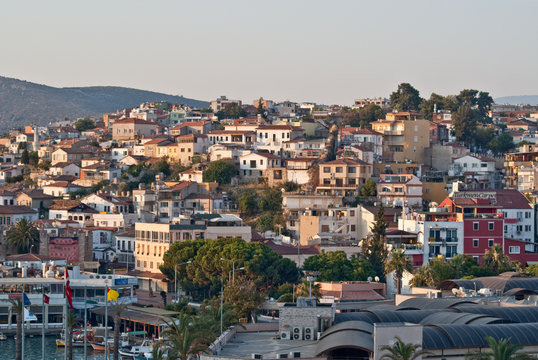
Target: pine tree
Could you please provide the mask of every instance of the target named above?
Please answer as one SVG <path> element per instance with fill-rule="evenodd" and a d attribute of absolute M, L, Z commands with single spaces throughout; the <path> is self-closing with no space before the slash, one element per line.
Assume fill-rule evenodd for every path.
<path fill-rule="evenodd" d="M 21 155 L 21 159 L 20 161 L 21 163 L 26 165 L 29 164 L 29 153 L 27 149 L 24 149 L 24 150 Z"/>

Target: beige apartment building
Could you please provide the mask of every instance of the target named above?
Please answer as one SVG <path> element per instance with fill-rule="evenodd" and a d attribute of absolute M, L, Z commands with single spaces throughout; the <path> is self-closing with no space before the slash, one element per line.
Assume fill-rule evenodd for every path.
<path fill-rule="evenodd" d="M 409 161 L 417 163 L 423 163 L 425 150 L 430 146 L 430 122 L 422 118 L 422 114 L 409 112 L 400 112 L 396 113 L 387 113 L 384 120 L 380 119 L 372 123 L 373 130 L 383 134 L 383 160 L 390 161 L 402 162 Z"/>
<path fill-rule="evenodd" d="M 134 251 L 135 261 L 135 270 L 154 273 L 160 273 L 159 267 L 163 262 L 163 258 L 164 254 L 174 242 L 179 241 L 204 238 L 206 226 L 203 221 L 199 224 L 185 224 L 155 223 L 135 223 L 135 247 Z"/>
<path fill-rule="evenodd" d="M 130 118 L 116 121 L 112 125 L 112 135 L 114 140 L 133 140 L 137 138 L 151 137 L 157 134 L 157 130 L 158 126 L 155 122 L 152 122 L 140 119 L 134 119 Z"/>
<path fill-rule="evenodd" d="M 357 195 L 359 189 L 363 186 L 367 179 L 373 175 L 373 169 L 371 164 L 358 160 L 344 158 L 323 163 L 319 165 L 319 184 L 316 192 L 328 195 L 351 196 Z"/>

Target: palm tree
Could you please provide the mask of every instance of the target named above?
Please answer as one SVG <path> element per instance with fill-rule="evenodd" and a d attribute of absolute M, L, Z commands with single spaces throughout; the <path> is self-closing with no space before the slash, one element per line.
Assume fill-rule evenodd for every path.
<path fill-rule="evenodd" d="M 121 314 L 128 304 L 120 304 L 116 303 L 113 307 L 113 317 L 114 327 L 113 348 L 114 346 L 113 353 L 113 360 L 119 360 L 119 342 L 120 334 Z M 105 345 L 108 346 L 108 344 Z"/>
<path fill-rule="evenodd" d="M 13 225 L 7 230 L 6 235 L 7 244 L 11 249 L 16 249 L 19 254 L 25 253 L 29 252 L 32 245 L 39 249 L 40 237 L 39 232 L 35 226 L 27 221 L 24 217 L 17 222 L 17 223 Z"/>
<path fill-rule="evenodd" d="M 519 345 L 510 345 L 510 338 L 502 338 L 498 340 L 490 336 L 486 336 L 485 339 L 488 343 L 491 352 L 479 352 L 471 353 L 467 354 L 465 358 L 469 360 L 525 360 L 532 359 L 532 356 L 522 353 L 517 352 L 523 348 Z"/>
<path fill-rule="evenodd" d="M 17 298 L 15 299 L 10 299 L 9 301 L 16 313 L 16 327 L 17 325 L 16 332 L 16 355 L 15 360 L 22 360 L 22 334 L 23 302 L 21 298 Z"/>
<path fill-rule="evenodd" d="M 397 287 L 397 294 L 401 294 L 401 282 L 404 272 L 412 272 L 412 263 L 407 257 L 402 249 L 394 249 L 390 254 L 390 256 L 386 259 L 385 264 L 385 272 L 388 274 L 394 271 L 394 275 L 395 283 Z"/>
<path fill-rule="evenodd" d="M 510 258 L 504 253 L 502 248 L 500 244 L 495 244 L 490 250 L 486 250 L 485 254 L 482 259 L 485 267 L 487 267 L 494 271 L 498 273 L 511 269 L 510 262 Z"/>
<path fill-rule="evenodd" d="M 310 284 L 307 280 L 303 278 L 303 280 L 298 284 L 297 285 L 295 289 L 296 297 L 308 297 L 310 294 Z M 312 297 L 314 297 L 318 299 L 321 298 L 320 285 L 318 284 L 312 284 Z"/>
<path fill-rule="evenodd" d="M 81 319 L 78 317 L 76 312 L 70 311 L 67 315 L 67 332 L 65 340 L 65 343 L 68 359 L 71 360 L 73 359 L 73 349 L 72 342 L 73 332 L 73 328 L 79 323 Z"/>
<path fill-rule="evenodd" d="M 157 342 L 153 348 L 152 351 L 152 359 L 155 360 L 164 360 L 165 358 L 165 356 L 166 350 L 163 350 L 163 343 L 161 342 Z"/>
<path fill-rule="evenodd" d="M 381 351 L 388 351 L 381 356 L 380 360 L 413 360 L 423 355 L 429 354 L 429 352 L 424 350 L 418 350 L 422 347 L 418 344 L 404 343 L 400 338 L 396 336 L 396 342 L 391 346 L 386 345 L 381 347 Z"/>
<path fill-rule="evenodd" d="M 165 333 L 167 337 L 167 344 L 169 348 L 168 358 L 184 360 L 189 360 L 192 355 L 206 350 L 213 340 L 215 335 L 200 326 L 199 318 L 186 314 L 181 314 L 177 319 L 170 319 L 170 322 L 167 322 L 167 329 Z"/>

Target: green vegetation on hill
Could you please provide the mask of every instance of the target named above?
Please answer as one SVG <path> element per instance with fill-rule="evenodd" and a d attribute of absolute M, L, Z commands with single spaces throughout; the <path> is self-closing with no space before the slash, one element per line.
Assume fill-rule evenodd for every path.
<path fill-rule="evenodd" d="M 155 101 L 166 101 L 200 108 L 207 107 L 209 103 L 183 97 L 129 88 L 105 86 L 87 87 L 57 88 L 6 77 L 0 77 L 0 129 L 4 130 L 18 126 L 24 126 L 30 124 L 45 125 L 54 120 L 64 119 L 66 117 L 73 119 L 86 116 L 95 116 L 125 108 L 137 106 L 144 102 Z"/>

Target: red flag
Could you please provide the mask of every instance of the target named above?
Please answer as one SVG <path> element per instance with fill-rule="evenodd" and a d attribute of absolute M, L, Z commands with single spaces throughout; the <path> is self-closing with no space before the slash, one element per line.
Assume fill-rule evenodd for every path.
<path fill-rule="evenodd" d="M 66 268 L 66 276 L 65 291 L 65 295 L 68 301 L 71 310 L 72 312 L 74 308 L 73 306 L 72 299 L 73 293 L 71 288 L 69 278 L 68 271 Z"/>
<path fill-rule="evenodd" d="M 50 300 L 50 297 L 45 294 L 43 294 L 44 299 L 44 303 L 47 304 L 49 304 Z"/>

